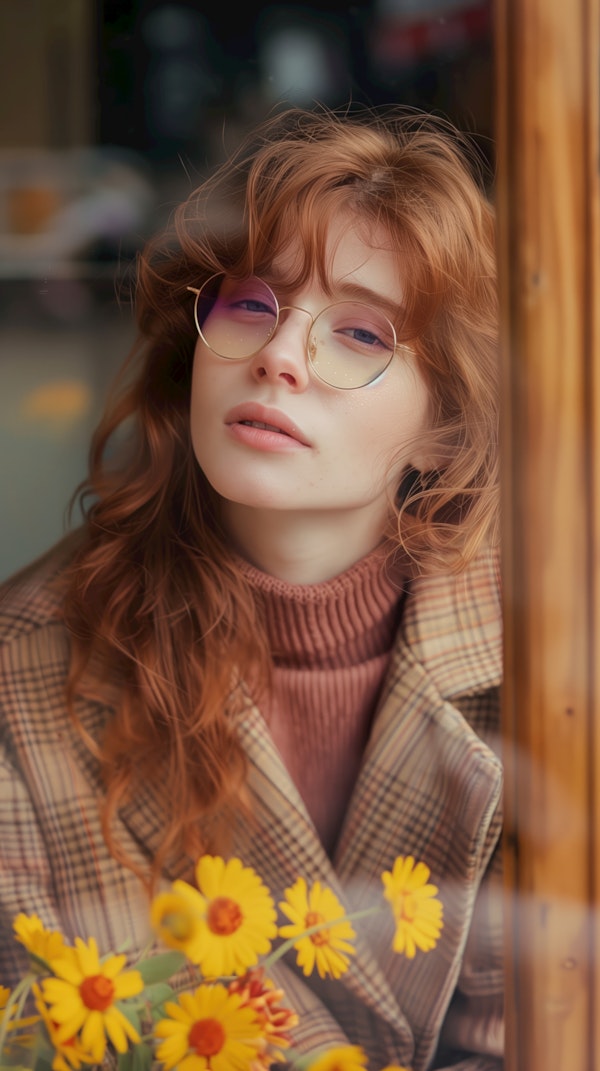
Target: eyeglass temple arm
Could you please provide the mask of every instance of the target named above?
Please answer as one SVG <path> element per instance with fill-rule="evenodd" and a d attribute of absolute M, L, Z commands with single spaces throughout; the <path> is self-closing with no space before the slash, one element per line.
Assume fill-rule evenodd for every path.
<path fill-rule="evenodd" d="M 186 289 L 191 292 L 198 296 L 200 292 L 200 290 L 191 286 L 187 286 Z"/>

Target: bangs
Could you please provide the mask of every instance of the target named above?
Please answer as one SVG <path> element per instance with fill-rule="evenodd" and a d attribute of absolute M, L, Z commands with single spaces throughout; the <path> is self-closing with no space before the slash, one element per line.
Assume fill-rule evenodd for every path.
<path fill-rule="evenodd" d="M 297 197 L 288 199 L 284 193 L 269 206 L 264 205 L 261 212 L 256 206 L 247 208 L 245 232 L 237 262 L 229 266 L 228 271 L 233 274 L 266 276 L 271 275 L 274 262 L 285 263 L 284 277 L 279 285 L 285 290 L 299 289 L 312 279 L 317 279 L 326 294 L 332 294 L 331 263 L 327 253 L 330 220 L 346 208 L 346 200 L 337 195 L 319 199 Z"/>
<path fill-rule="evenodd" d="M 421 336 L 435 315 L 441 290 L 424 249 L 409 231 L 398 226 L 398 220 L 384 211 L 367 210 L 351 187 L 341 187 L 317 194 L 313 190 L 289 200 L 286 191 L 280 192 L 271 205 L 247 208 L 242 229 L 236 236 L 235 243 L 228 242 L 226 255 L 220 263 L 220 272 L 240 278 L 256 275 L 269 282 L 280 296 L 285 297 L 316 280 L 325 295 L 335 297 L 336 281 L 332 273 L 332 262 L 335 251 L 329 240 L 333 220 L 341 215 L 347 218 L 365 244 L 375 250 L 379 247 L 373 236 L 378 231 L 384 231 L 388 247 L 395 254 L 403 287 L 403 302 L 393 321 L 399 343 L 413 342 Z M 278 263 L 277 279 L 273 281 L 273 264 Z"/>

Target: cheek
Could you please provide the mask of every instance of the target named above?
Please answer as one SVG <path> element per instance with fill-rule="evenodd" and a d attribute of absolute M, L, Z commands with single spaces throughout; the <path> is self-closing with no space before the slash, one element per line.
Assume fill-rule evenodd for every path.
<path fill-rule="evenodd" d="M 190 404 L 190 426 L 192 442 L 195 449 L 196 445 L 196 438 L 198 434 L 198 430 L 202 425 L 202 402 L 203 396 L 199 379 L 196 369 L 196 362 L 194 364 L 191 383 Z"/>
<path fill-rule="evenodd" d="M 202 464 L 202 460 L 200 455 L 204 455 L 211 438 L 210 431 L 210 420 L 211 412 L 214 412 L 214 406 L 211 402 L 211 382 L 204 364 L 196 353 L 193 367 L 191 385 L 190 408 L 190 426 L 192 445 L 198 461 Z"/>
<path fill-rule="evenodd" d="M 379 386 L 383 389 L 380 395 L 365 398 L 369 405 L 363 409 L 360 422 L 362 435 L 357 434 L 357 443 L 370 441 L 380 451 L 382 462 L 393 465 L 396 458 L 400 470 L 408 463 L 420 468 L 424 442 L 431 427 L 431 406 L 429 393 L 421 377 L 413 368 L 402 368 L 388 384 L 383 380 Z"/>
<path fill-rule="evenodd" d="M 196 347 L 192 369 L 191 390 L 191 406 L 192 412 L 201 412 L 205 414 L 213 412 L 218 401 L 226 392 L 227 384 L 231 378 L 233 362 L 225 362 L 206 352 L 206 348 L 199 342 Z"/>

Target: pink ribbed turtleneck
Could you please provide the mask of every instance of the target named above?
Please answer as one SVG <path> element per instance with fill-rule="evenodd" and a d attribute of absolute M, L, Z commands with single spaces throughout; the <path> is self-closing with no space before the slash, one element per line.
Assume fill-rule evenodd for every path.
<path fill-rule="evenodd" d="M 401 570 L 386 567 L 383 551 L 376 550 L 344 573 L 328 581 L 312 585 L 296 585 L 280 581 L 246 564 L 244 570 L 264 608 L 267 632 L 274 665 L 271 694 L 261 701 L 261 708 L 283 760 L 299 790 L 327 851 L 333 850 L 356 779 L 400 615 L 403 582 Z"/>

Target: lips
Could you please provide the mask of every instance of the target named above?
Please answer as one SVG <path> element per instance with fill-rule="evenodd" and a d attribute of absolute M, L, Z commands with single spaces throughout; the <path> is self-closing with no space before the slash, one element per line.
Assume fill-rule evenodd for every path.
<path fill-rule="evenodd" d="M 276 426 L 261 422 L 257 421 L 244 420 L 239 422 L 245 425 L 254 427 L 265 430 L 268 430 L 280 433 L 287 434 L 287 433 L 282 431 L 282 429 Z"/>
<path fill-rule="evenodd" d="M 289 418 L 279 410 L 263 406 L 257 403 L 243 403 L 229 411 L 225 417 L 225 425 L 242 424 L 281 434 L 289 437 L 306 446 L 311 444 L 298 426 Z"/>

